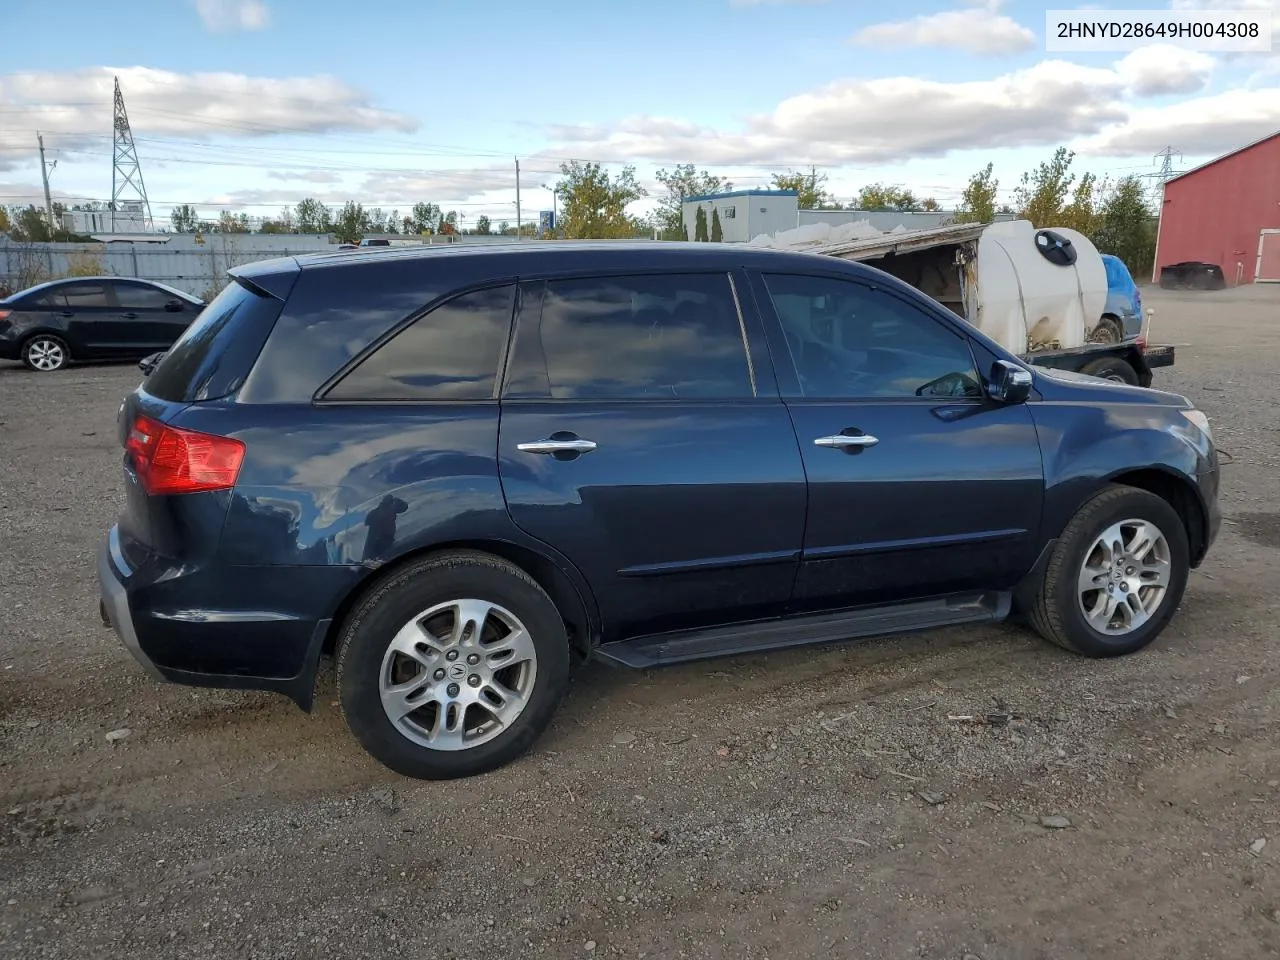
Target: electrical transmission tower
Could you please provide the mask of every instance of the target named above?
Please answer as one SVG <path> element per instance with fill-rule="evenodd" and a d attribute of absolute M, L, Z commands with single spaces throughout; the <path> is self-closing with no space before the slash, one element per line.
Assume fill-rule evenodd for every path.
<path fill-rule="evenodd" d="M 111 229 L 115 233 L 117 213 L 128 214 L 127 220 L 132 224 L 142 221 L 142 232 L 151 232 L 153 228 L 152 215 L 119 81 L 116 76 L 114 89 L 112 201 L 111 206 Z"/>
<path fill-rule="evenodd" d="M 1167 146 L 1162 150 L 1154 155 L 1154 159 L 1161 161 L 1160 171 L 1152 175 L 1163 185 L 1175 175 L 1172 164 L 1175 154 L 1180 162 L 1182 158 L 1181 153 L 1174 150 L 1173 146 Z"/>

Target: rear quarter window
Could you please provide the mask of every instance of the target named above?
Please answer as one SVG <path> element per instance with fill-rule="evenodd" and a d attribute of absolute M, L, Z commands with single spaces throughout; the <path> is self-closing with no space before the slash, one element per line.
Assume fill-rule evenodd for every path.
<path fill-rule="evenodd" d="M 192 402 L 222 398 L 237 390 L 247 376 L 279 316 L 283 302 L 233 281 L 207 305 L 173 345 L 143 385 L 147 393 L 169 402 Z"/>

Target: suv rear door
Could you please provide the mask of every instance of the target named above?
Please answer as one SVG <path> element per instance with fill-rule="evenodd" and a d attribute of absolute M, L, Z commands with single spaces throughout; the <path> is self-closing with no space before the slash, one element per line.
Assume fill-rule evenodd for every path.
<path fill-rule="evenodd" d="M 809 483 L 807 523 L 795 599 L 798 609 L 896 602 L 959 592 L 1010 587 L 1033 562 L 1043 496 L 1042 463 L 1035 425 L 1026 404 L 1004 405 L 986 399 L 969 339 L 914 298 L 844 276 L 788 273 L 753 276 L 777 370 L 780 388 L 795 425 Z"/>
<path fill-rule="evenodd" d="M 572 560 L 586 577 L 606 618 L 606 640 L 780 613 L 791 596 L 804 524 L 805 479 L 790 419 L 780 400 L 757 316 L 740 312 L 733 278 L 725 272 L 669 273 L 559 278 L 523 283 L 516 333 L 503 391 L 498 455 L 503 489 L 514 523 Z M 739 291 L 746 275 L 736 274 Z"/>

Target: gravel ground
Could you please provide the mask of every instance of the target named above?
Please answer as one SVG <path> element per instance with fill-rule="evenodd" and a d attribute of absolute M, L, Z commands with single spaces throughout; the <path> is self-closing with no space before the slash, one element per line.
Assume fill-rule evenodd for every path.
<path fill-rule="evenodd" d="M 1272 650 L 1280 613 L 1280 382 L 1280 288 L 1146 295 L 1157 316 L 1152 340 L 1182 344 L 1176 368 L 1157 372 L 1157 385 L 1189 395 L 1211 415 L 1221 447 L 1235 457 L 1224 473 L 1225 529 L 1166 634 L 1143 654 L 1110 663 L 1075 658 L 1012 626 L 972 629 L 634 673 L 588 667 L 536 752 L 496 774 L 442 785 L 404 781 L 370 761 L 344 729 L 327 674 L 311 716 L 275 697 L 153 684 L 98 621 L 93 551 L 118 509 L 116 403 L 139 379 L 131 367 L 80 368 L 48 377 L 0 367 L 0 582 L 7 614 L 0 628 L 0 957 L 523 957 L 778 958 L 1258 958 L 1280 955 L 1280 680 Z"/>

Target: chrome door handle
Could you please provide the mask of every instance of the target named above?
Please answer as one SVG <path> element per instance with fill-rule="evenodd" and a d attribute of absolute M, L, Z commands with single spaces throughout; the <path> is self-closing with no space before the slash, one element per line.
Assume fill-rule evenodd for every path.
<path fill-rule="evenodd" d="M 815 438 L 814 444 L 820 447 L 837 448 L 868 447 L 876 445 L 879 441 L 876 437 L 868 435 L 853 435 L 837 434 L 837 435 Z"/>
<path fill-rule="evenodd" d="M 562 452 L 584 453 L 593 451 L 598 447 L 595 442 L 583 439 L 568 439 L 558 440 L 549 439 L 541 441 L 522 443 L 517 444 L 517 451 L 539 454 L 551 454 Z"/>

